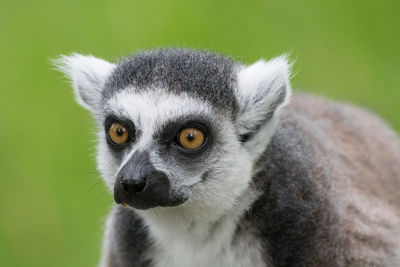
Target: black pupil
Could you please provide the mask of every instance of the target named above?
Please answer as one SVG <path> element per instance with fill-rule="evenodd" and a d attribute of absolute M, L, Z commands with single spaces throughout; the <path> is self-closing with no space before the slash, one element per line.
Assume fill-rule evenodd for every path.
<path fill-rule="evenodd" d="M 191 131 L 191 133 L 188 133 L 187 136 L 187 140 L 190 142 L 194 140 L 194 135 Z"/>
<path fill-rule="evenodd" d="M 117 131 L 117 135 L 119 136 L 123 136 L 123 135 L 125 131 L 123 128 L 118 128 Z"/>

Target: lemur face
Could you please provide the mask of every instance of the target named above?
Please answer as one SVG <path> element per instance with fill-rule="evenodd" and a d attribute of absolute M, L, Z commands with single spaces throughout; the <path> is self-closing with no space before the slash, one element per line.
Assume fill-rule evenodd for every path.
<path fill-rule="evenodd" d="M 251 166 L 242 157 L 246 153 L 236 135 L 232 116 L 218 112 L 212 105 L 202 100 L 191 97 L 186 93 L 177 94 L 168 92 L 164 89 L 146 90 L 137 93 L 133 88 L 118 92 L 105 103 L 103 112 L 104 124 L 104 130 L 100 135 L 99 161 L 104 163 L 99 165 L 100 169 L 108 183 L 114 190 L 114 198 L 117 203 L 124 202 L 136 208 L 144 209 L 156 206 L 169 206 L 181 204 L 191 198 L 202 198 L 210 193 L 219 194 L 227 190 L 235 194 L 236 188 L 241 188 L 241 183 L 247 183 L 246 179 L 237 179 L 236 174 L 241 173 L 248 178 Z M 119 136 L 115 129 L 116 124 L 123 130 L 122 136 L 127 135 L 126 141 L 121 144 L 117 144 Z M 116 142 L 111 140 L 115 137 Z"/>
<path fill-rule="evenodd" d="M 88 56 L 74 55 L 62 58 L 59 62 L 62 70 L 71 78 L 79 102 L 93 113 L 99 127 L 98 142 L 98 167 L 107 185 L 114 193 L 115 201 L 139 209 L 183 205 L 214 206 L 226 209 L 231 208 L 237 199 L 249 185 L 254 161 L 265 148 L 276 124 L 280 108 L 287 102 L 290 92 L 288 79 L 289 69 L 286 59 L 282 57 L 268 62 L 260 61 L 246 68 L 230 59 L 213 53 L 180 49 L 166 49 L 140 53 L 121 61 L 116 65 Z"/>

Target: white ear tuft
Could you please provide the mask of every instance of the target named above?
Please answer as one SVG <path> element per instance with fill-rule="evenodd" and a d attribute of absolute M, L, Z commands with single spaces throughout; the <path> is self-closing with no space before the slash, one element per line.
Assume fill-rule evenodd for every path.
<path fill-rule="evenodd" d="M 74 53 L 69 56 L 63 55 L 53 61 L 58 70 L 64 73 L 72 82 L 72 86 L 77 99 L 78 103 L 90 111 L 95 112 L 97 109 L 101 99 L 101 93 L 105 82 L 111 73 L 115 66 L 115 65 L 101 59 L 88 55 L 82 55 Z"/>
<path fill-rule="evenodd" d="M 281 56 L 268 61 L 260 60 L 255 63 L 240 70 L 238 74 L 237 94 L 237 98 L 240 106 L 240 110 L 237 123 L 239 137 L 242 142 L 252 139 L 272 122 L 275 117 L 278 117 L 280 109 L 289 102 L 291 94 L 290 81 L 289 83 L 291 65 L 286 56 Z"/>

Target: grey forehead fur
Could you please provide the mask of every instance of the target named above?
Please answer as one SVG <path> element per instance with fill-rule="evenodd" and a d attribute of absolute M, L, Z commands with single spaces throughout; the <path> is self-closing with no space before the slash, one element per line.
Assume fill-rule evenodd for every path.
<path fill-rule="evenodd" d="M 106 83 L 102 95 L 103 99 L 105 100 L 111 97 L 116 93 L 129 87 L 132 87 L 139 91 L 148 90 L 154 88 L 161 88 L 177 94 L 184 92 L 209 102 L 220 110 L 228 112 L 232 114 L 237 114 L 238 106 L 234 93 L 233 88 L 236 78 L 236 70 L 238 65 L 230 58 L 215 53 L 202 50 L 194 50 L 179 48 L 172 48 L 168 49 L 162 49 L 140 52 L 120 61 Z"/>

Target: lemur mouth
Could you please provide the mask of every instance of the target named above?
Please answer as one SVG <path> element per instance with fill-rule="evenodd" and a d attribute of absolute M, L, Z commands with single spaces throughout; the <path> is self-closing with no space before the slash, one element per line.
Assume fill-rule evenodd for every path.
<path fill-rule="evenodd" d="M 138 199 L 133 199 L 121 202 L 118 198 L 114 195 L 115 202 L 125 208 L 131 208 L 129 207 L 136 209 L 144 210 L 156 207 L 173 207 L 178 206 L 184 203 L 188 200 L 188 196 L 181 196 L 167 199 L 160 200 L 162 199 L 154 199 L 151 201 L 145 201 L 145 202 Z"/>

